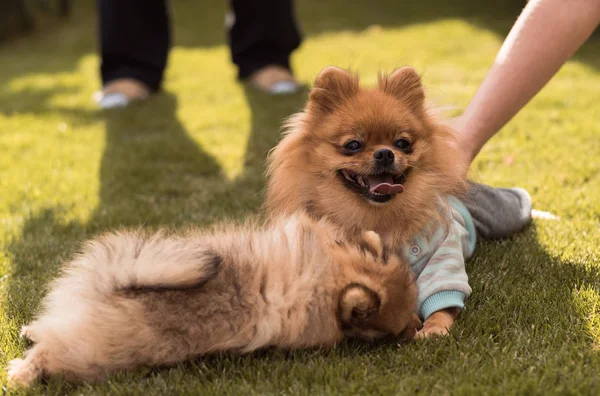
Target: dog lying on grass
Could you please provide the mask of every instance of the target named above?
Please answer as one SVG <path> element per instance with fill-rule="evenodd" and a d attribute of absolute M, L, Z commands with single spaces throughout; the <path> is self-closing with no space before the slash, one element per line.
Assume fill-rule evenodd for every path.
<path fill-rule="evenodd" d="M 62 275 L 54 281 L 43 303 L 42 313 L 21 331 L 23 335 L 36 344 L 22 358 L 9 362 L 8 378 L 11 383 L 27 386 L 41 376 L 62 375 L 72 380 L 97 380 L 114 371 L 144 366 L 167 365 L 219 351 L 249 352 L 262 347 L 295 348 L 331 346 L 346 335 L 373 338 L 391 335 L 413 338 L 420 323 L 416 315 L 416 289 L 411 269 L 394 252 L 388 252 L 376 232 L 364 232 L 356 245 L 344 242 L 338 232 L 324 220 L 316 221 L 302 214 L 280 219 L 265 227 L 251 224 L 240 226 L 228 225 L 209 232 L 194 230 L 178 235 L 129 231 L 106 234 L 87 243 L 82 253 L 66 266 Z"/>

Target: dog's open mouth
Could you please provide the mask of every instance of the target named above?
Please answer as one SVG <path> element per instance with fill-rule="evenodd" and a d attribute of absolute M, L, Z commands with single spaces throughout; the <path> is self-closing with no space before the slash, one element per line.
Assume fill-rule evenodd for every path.
<path fill-rule="evenodd" d="M 406 180 L 409 169 L 402 173 L 397 175 L 389 173 L 385 173 L 369 175 L 360 175 L 347 169 L 343 169 L 338 172 L 345 185 L 352 190 L 362 195 L 369 200 L 380 203 L 387 202 L 395 195 L 403 192 L 404 188 L 403 184 Z"/>

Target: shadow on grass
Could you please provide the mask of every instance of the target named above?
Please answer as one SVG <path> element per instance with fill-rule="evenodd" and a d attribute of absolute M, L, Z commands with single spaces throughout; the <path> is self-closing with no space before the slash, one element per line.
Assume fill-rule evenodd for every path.
<path fill-rule="evenodd" d="M 539 244 L 536 225 L 532 224 L 526 230 L 512 238 L 501 241 L 484 241 L 479 243 L 475 257 L 466 265 L 473 291 L 473 295 L 469 302 L 469 311 L 465 316 L 465 327 L 469 328 L 472 335 L 490 337 L 491 341 L 508 344 L 512 341 L 522 341 L 519 337 L 527 337 L 527 346 L 533 353 L 536 348 L 542 348 L 551 356 L 553 348 L 562 345 L 584 346 L 596 341 L 585 330 L 585 322 L 574 301 L 575 294 L 583 287 L 599 288 L 600 282 L 600 269 L 550 256 L 544 247 Z"/>
<path fill-rule="evenodd" d="M 166 226 L 201 225 L 225 218 L 235 218 L 256 212 L 262 203 L 264 161 L 268 152 L 277 143 L 282 119 L 302 108 L 306 97 L 306 91 L 290 96 L 275 98 L 246 86 L 244 90 L 252 119 L 242 173 L 236 180 L 228 181 L 217 161 L 190 137 L 176 117 L 176 97 L 168 93 L 162 93 L 152 98 L 150 102 L 121 111 L 111 111 L 106 113 L 106 134 L 107 144 L 102 160 L 100 176 L 101 183 L 100 204 L 88 225 L 90 231 L 101 230 L 118 226 Z"/>

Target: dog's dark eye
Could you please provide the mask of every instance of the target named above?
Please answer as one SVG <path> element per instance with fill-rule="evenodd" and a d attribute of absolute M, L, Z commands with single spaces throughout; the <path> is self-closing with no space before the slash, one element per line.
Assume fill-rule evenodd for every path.
<path fill-rule="evenodd" d="M 344 145 L 345 150 L 352 153 L 357 152 L 362 149 L 363 146 L 362 143 L 356 140 L 351 140 Z"/>
<path fill-rule="evenodd" d="M 408 153 L 411 152 L 412 148 L 410 143 L 408 140 L 404 139 L 398 139 L 395 144 L 397 148 L 404 152 Z"/>

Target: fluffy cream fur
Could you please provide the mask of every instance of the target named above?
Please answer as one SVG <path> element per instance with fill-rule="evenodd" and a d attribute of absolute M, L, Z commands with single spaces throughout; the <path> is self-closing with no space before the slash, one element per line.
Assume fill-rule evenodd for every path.
<path fill-rule="evenodd" d="M 140 231 L 126 231 L 104 235 L 88 243 L 82 253 L 66 266 L 62 275 L 52 284 L 42 312 L 36 320 L 23 328 L 23 335 L 36 343 L 23 358 L 10 361 L 8 377 L 12 383 L 28 385 L 39 376 L 61 374 L 73 379 L 95 380 L 114 370 L 127 369 L 140 365 L 165 365 L 214 352 L 228 350 L 246 352 L 269 346 L 284 348 L 327 346 L 340 340 L 346 334 L 368 337 L 403 334 L 414 337 L 416 293 L 411 272 L 395 255 L 387 252 L 378 235 L 373 232 L 365 232 L 359 247 L 339 241 L 340 235 L 324 221 L 315 221 L 299 214 L 275 222 L 267 227 L 252 225 L 222 227 L 211 232 L 193 230 L 181 235 L 151 234 Z"/>

